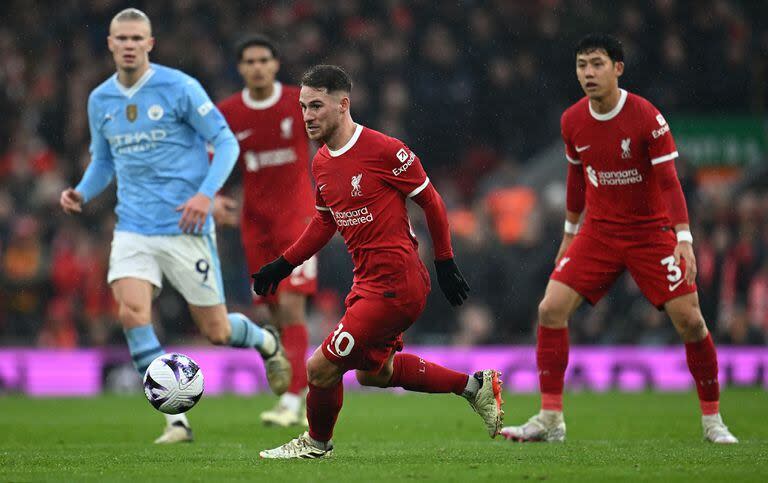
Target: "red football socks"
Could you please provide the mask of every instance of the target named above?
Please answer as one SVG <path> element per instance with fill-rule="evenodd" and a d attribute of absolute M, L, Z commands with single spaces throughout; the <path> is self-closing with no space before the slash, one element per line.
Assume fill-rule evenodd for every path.
<path fill-rule="evenodd" d="M 697 342 L 686 343 L 685 345 L 688 367 L 695 381 L 702 413 L 704 415 L 711 415 L 719 413 L 719 394 L 718 367 L 716 350 L 710 334 L 707 337 Z"/>
<path fill-rule="evenodd" d="M 413 354 L 399 353 L 394 356 L 394 370 L 389 383 L 389 387 L 401 387 L 410 391 L 433 393 L 452 393 L 460 395 L 465 391 L 469 375 L 457 372 L 425 360 Z"/>
<path fill-rule="evenodd" d="M 538 326 L 536 357 L 540 383 L 541 401 L 541 410 L 562 411 L 563 407 L 563 392 L 565 371 L 568 364 L 569 347 L 568 328 L 559 329 L 546 328 L 548 327 Z"/>
<path fill-rule="evenodd" d="M 287 392 L 294 394 L 300 394 L 307 386 L 306 356 L 308 344 L 308 333 L 306 327 L 303 323 L 298 323 L 283 327 L 281 331 L 281 339 L 287 358 L 290 363 L 292 371 L 292 377 Z"/>
<path fill-rule="evenodd" d="M 311 384 L 307 385 L 309 389 L 306 401 L 307 416 L 309 424 L 309 433 L 310 437 L 317 441 L 324 442 L 330 441 L 333 434 L 333 430 L 343 403 L 343 385 L 341 381 L 330 388 L 320 388 Z"/>

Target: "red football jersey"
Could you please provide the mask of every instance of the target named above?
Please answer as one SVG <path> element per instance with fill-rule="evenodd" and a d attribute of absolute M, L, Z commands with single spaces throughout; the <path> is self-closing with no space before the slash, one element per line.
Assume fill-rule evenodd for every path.
<path fill-rule="evenodd" d="M 426 270 L 418 255 L 418 243 L 411 229 L 406 206 L 406 198 L 415 196 L 428 186 L 429 180 L 418 157 L 400 141 L 357 124 L 354 134 L 346 145 L 334 152 L 324 145 L 313 158 L 312 171 L 315 181 L 316 209 L 330 212 L 335 221 L 338 230 L 344 239 L 355 266 L 353 291 L 373 293 L 391 299 L 393 303 L 408 303 L 425 296 L 428 290 L 428 276 L 424 277 Z"/>
<path fill-rule="evenodd" d="M 296 226 L 306 226 L 313 213 L 312 188 L 309 176 L 309 141 L 305 130 L 299 102 L 299 88 L 276 82 L 273 95 L 262 101 L 252 99 L 247 89 L 226 98 L 218 106 L 238 140 L 240 147 L 239 165 L 241 170 L 244 194 L 242 223 L 268 238 L 283 227 L 292 229 L 291 237 L 295 237 Z"/>
<path fill-rule="evenodd" d="M 583 164 L 586 188 L 586 214 L 584 222 L 585 228 L 595 224 L 611 224 L 613 228 L 662 226 L 670 224 L 666 206 L 662 197 L 653 166 L 665 162 L 671 162 L 679 156 L 667 122 L 657 109 L 648 100 L 621 89 L 620 100 L 613 110 L 605 114 L 594 112 L 586 96 L 565 111 L 561 119 L 561 130 L 565 146 L 566 157 L 571 164 Z"/>

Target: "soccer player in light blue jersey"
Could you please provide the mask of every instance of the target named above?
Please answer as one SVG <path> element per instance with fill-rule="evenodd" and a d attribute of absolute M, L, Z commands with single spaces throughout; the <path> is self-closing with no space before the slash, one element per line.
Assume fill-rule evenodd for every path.
<path fill-rule="evenodd" d="M 80 213 L 83 205 L 99 194 L 116 178 L 117 186 L 117 222 L 111 249 L 108 280 L 119 306 L 119 316 L 135 367 L 142 376 L 152 360 L 164 352 L 154 332 L 150 317 L 153 296 L 160 291 L 163 275 L 181 293 L 189 305 L 190 313 L 204 335 L 214 344 L 257 349 L 264 358 L 270 387 L 279 395 L 286 391 L 292 375 L 276 331 L 259 327 L 241 313 L 227 313 L 211 212 L 213 197 L 229 175 L 239 154 L 238 143 L 223 117 L 197 80 L 179 71 L 149 62 L 149 53 L 154 45 L 149 18 L 141 11 L 131 8 L 119 12 L 111 22 L 108 43 L 118 71 L 94 90 L 87 101 L 91 139 L 91 162 L 79 184 L 62 192 L 60 202 L 65 213 Z M 167 427 L 156 443 L 191 441 L 192 434 L 186 415 L 167 415 Z M 210 163 L 206 143 L 214 146 L 214 157 Z"/>

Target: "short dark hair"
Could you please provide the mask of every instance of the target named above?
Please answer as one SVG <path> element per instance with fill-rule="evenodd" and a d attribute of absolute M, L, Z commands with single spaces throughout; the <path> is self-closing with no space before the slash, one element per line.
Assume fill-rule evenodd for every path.
<path fill-rule="evenodd" d="M 592 33 L 582 38 L 578 43 L 575 49 L 575 56 L 590 53 L 599 50 L 603 50 L 613 62 L 624 62 L 624 53 L 623 46 L 620 40 L 614 36 L 602 33 Z"/>
<path fill-rule="evenodd" d="M 251 47 L 262 47 L 267 48 L 275 59 L 279 59 L 279 52 L 274 42 L 267 36 L 260 34 L 252 34 L 243 38 L 238 41 L 235 48 L 238 62 L 242 61 L 244 51 Z"/>
<path fill-rule="evenodd" d="M 322 64 L 313 66 L 304 73 L 301 79 L 301 85 L 317 89 L 325 88 L 328 93 L 340 91 L 347 93 L 351 93 L 352 87 L 352 81 L 348 74 L 339 66 Z"/>

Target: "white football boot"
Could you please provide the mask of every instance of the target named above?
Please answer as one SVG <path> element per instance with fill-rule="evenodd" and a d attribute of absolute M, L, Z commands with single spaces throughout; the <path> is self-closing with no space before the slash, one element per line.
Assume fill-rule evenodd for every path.
<path fill-rule="evenodd" d="M 504 412 L 502 408 L 503 401 L 501 397 L 501 388 L 502 384 L 499 378 L 500 372 L 493 370 L 477 371 L 473 376 L 480 383 L 480 387 L 472 398 L 468 400 L 473 409 L 482 419 L 488 432 L 490 437 L 493 438 L 499 433 L 502 427 Z"/>
<path fill-rule="evenodd" d="M 564 442 L 566 434 L 566 425 L 564 421 L 562 412 L 556 411 L 542 411 L 530 418 L 527 422 L 520 426 L 510 426 L 502 428 L 500 434 L 506 439 L 510 441 L 521 442 Z"/>
<path fill-rule="evenodd" d="M 326 443 L 321 447 L 309 437 L 308 432 L 304 432 L 303 434 L 283 445 L 273 449 L 261 451 L 258 456 L 267 459 L 311 459 L 328 458 L 333 455 L 333 445 L 330 441 Z"/>
<path fill-rule="evenodd" d="M 269 355 L 262 354 L 265 366 L 267 380 L 271 390 L 277 395 L 281 395 L 286 392 L 290 384 L 292 373 L 291 365 L 285 355 L 278 331 L 270 325 L 264 325 L 263 329 L 268 331 L 274 336 L 276 343 L 275 351 Z"/>
<path fill-rule="evenodd" d="M 309 426 L 306 415 L 306 410 L 302 409 L 298 411 L 294 411 L 291 409 L 278 402 L 278 404 L 272 409 L 261 413 L 260 417 L 262 422 L 266 426 L 272 426 L 287 427 L 299 425 Z"/>
<path fill-rule="evenodd" d="M 706 415 L 702 416 L 702 423 L 704 439 L 713 443 L 722 444 L 734 444 L 738 443 L 738 439 L 730 432 L 728 428 L 723 422 L 719 413 L 714 415 Z"/>
<path fill-rule="evenodd" d="M 170 444 L 184 442 L 193 442 L 193 434 L 191 429 L 179 421 L 176 421 L 171 424 L 166 426 L 163 433 L 153 442 L 156 444 Z"/>

